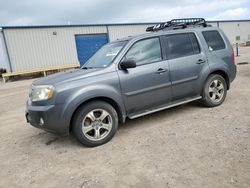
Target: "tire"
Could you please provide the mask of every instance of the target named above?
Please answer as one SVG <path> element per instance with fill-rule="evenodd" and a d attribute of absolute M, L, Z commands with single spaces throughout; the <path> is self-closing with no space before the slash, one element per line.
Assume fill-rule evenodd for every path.
<path fill-rule="evenodd" d="M 201 101 L 204 106 L 209 107 L 215 107 L 221 105 L 224 101 L 226 97 L 227 93 L 227 85 L 225 80 L 222 76 L 215 74 L 213 74 L 208 77 L 206 82 L 203 88 L 202 95 L 202 99 Z"/>
<path fill-rule="evenodd" d="M 109 104 L 103 101 L 93 101 L 84 105 L 78 110 L 74 116 L 73 121 L 73 126 L 72 130 L 74 135 L 79 142 L 88 147 L 93 147 L 101 145 L 106 143 L 112 139 L 116 132 L 118 127 L 118 116 L 116 110 Z"/>

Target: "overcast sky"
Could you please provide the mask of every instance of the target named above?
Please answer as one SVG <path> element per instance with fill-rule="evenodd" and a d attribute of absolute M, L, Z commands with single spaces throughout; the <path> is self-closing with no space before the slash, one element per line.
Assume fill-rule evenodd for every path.
<path fill-rule="evenodd" d="M 174 18 L 193 17 L 203 17 L 209 20 L 245 19 L 250 19 L 250 0 L 168 0 L 89 0 L 0 0 L 0 26 L 33 25 L 69 24 L 87 24 L 110 23 L 121 23 L 144 22 L 159 22 L 169 20 Z"/>

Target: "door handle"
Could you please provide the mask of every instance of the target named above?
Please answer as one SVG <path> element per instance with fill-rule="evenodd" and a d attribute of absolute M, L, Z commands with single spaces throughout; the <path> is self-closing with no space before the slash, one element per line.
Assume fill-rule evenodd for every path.
<path fill-rule="evenodd" d="M 169 71 L 166 69 L 160 68 L 155 72 L 159 74 Z"/>
<path fill-rule="evenodd" d="M 202 64 L 206 62 L 207 61 L 203 59 L 199 59 L 196 63 L 198 64 Z"/>

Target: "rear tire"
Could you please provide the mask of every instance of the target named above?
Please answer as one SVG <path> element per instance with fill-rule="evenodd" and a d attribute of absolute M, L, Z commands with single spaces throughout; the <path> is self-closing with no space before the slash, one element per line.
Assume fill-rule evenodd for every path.
<path fill-rule="evenodd" d="M 101 101 L 93 101 L 84 105 L 78 110 L 74 116 L 73 121 L 73 133 L 77 140 L 84 145 L 89 147 L 93 147 L 101 145 L 106 143 L 112 139 L 116 132 L 118 127 L 118 118 L 116 110 L 109 104 L 105 102 Z"/>
<path fill-rule="evenodd" d="M 213 74 L 209 76 L 203 88 L 202 95 L 202 99 L 201 101 L 204 106 L 211 107 L 215 107 L 221 105 L 224 101 L 226 97 L 227 93 L 227 85 L 225 79 L 221 76 L 217 74 Z"/>

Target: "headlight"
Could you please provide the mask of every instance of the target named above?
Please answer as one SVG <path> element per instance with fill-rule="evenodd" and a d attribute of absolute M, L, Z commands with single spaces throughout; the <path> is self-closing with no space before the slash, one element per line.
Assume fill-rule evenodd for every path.
<path fill-rule="evenodd" d="M 33 86 L 31 89 L 30 97 L 33 102 L 38 101 L 47 100 L 51 98 L 52 98 L 54 91 L 54 87 L 49 85 L 46 85 L 42 86 Z"/>

